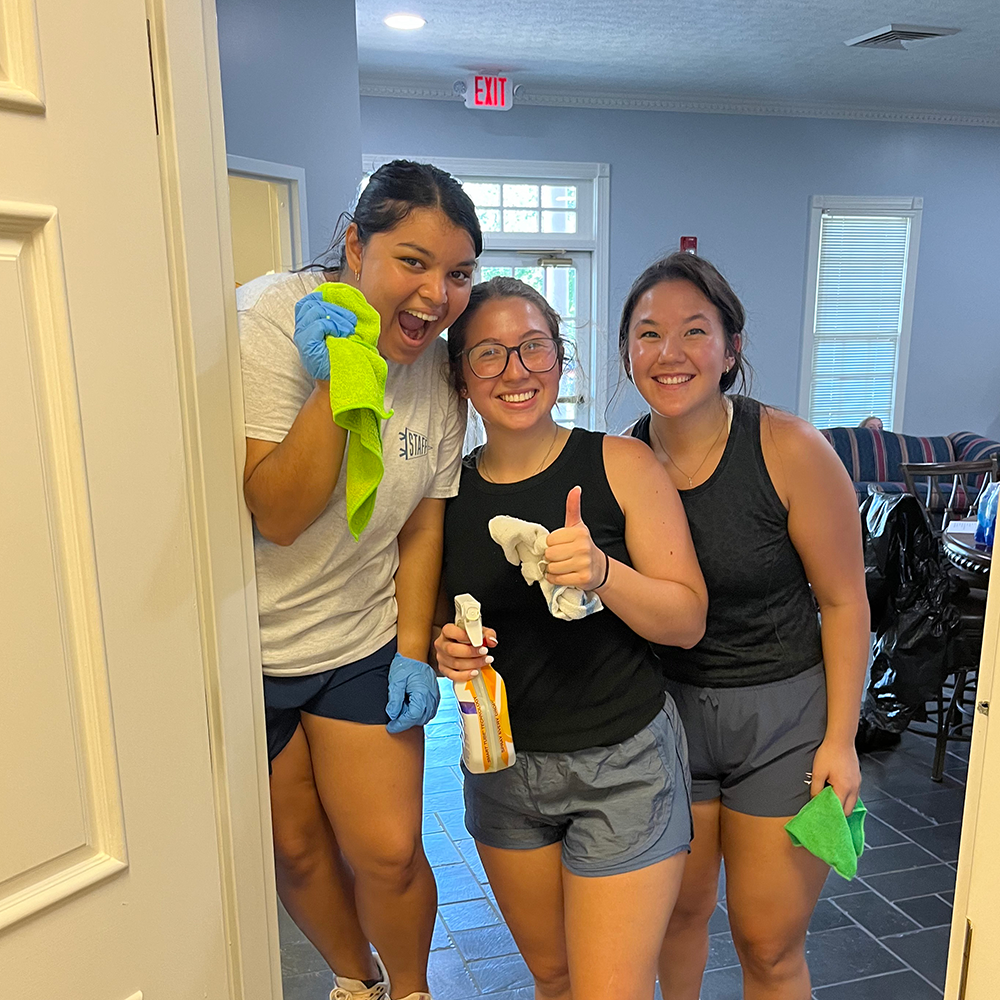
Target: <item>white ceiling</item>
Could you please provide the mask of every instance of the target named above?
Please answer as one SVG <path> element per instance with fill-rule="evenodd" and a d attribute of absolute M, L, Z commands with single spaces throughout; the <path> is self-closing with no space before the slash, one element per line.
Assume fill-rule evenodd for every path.
<path fill-rule="evenodd" d="M 471 69 L 505 71 L 523 86 L 517 97 L 523 103 L 634 107 L 674 107 L 684 110 L 716 111 L 893 117 L 1000 125 L 1000 0 L 640 0 L 508 0 L 490 5 L 466 0 L 356 0 L 362 93 L 448 98 L 455 82 Z M 842 42 L 893 22 L 961 28 L 957 35 L 919 43 L 906 51 L 847 48 Z M 386 28 L 381 19 L 397 11 L 420 13 L 429 23 L 417 32 L 402 32 Z"/>

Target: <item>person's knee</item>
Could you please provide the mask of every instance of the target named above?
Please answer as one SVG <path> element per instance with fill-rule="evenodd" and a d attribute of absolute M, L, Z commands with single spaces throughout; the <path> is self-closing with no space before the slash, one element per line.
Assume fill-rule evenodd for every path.
<path fill-rule="evenodd" d="M 564 965 L 548 965 L 540 967 L 536 964 L 531 970 L 534 980 L 536 992 L 536 996 L 548 1000 L 560 1000 L 570 994 L 570 980 L 568 968 Z"/>
<path fill-rule="evenodd" d="M 706 929 L 717 904 L 717 884 L 708 884 L 698 887 L 697 891 L 682 891 L 671 914 L 668 933 L 673 933 Z"/>
<path fill-rule="evenodd" d="M 349 859 L 358 877 L 379 883 L 398 892 L 407 890 L 426 863 L 419 837 L 400 836 L 396 837 L 384 836 L 366 843 L 359 855 Z"/>
<path fill-rule="evenodd" d="M 803 940 L 785 938 L 771 934 L 740 933 L 734 929 L 733 938 L 735 947 L 744 971 L 755 980 L 767 982 L 778 982 L 797 976 L 804 961 Z"/>
<path fill-rule="evenodd" d="M 276 822 L 273 827 L 273 837 L 275 864 L 280 875 L 293 882 L 307 882 L 318 869 L 327 863 L 328 840 L 321 825 L 316 823 Z"/>

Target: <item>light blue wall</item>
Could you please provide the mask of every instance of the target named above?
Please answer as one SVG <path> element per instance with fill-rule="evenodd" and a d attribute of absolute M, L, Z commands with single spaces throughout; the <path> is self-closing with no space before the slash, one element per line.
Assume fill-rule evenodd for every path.
<path fill-rule="evenodd" d="M 352 206 L 361 174 L 361 145 L 355 4 L 351 0 L 217 0 L 217 4 L 227 153 L 305 168 L 310 251 L 316 255 L 328 245 L 340 213 Z"/>
<path fill-rule="evenodd" d="M 797 409 L 809 204 L 811 194 L 923 196 L 924 204 L 904 424 L 909 433 L 943 433 L 966 428 L 1000 438 L 1000 313 L 997 304 L 1000 269 L 1000 129 L 833 120 L 521 107 L 505 113 L 474 112 L 457 103 L 362 97 L 362 133 L 365 153 L 609 162 L 611 166 L 611 327 L 632 279 L 661 252 L 676 249 L 680 235 L 698 235 L 700 252 L 723 270 L 748 309 L 749 355 L 758 373 L 754 394 L 788 409 Z M 608 420 L 613 428 L 637 411 L 637 397 L 629 395 Z"/>

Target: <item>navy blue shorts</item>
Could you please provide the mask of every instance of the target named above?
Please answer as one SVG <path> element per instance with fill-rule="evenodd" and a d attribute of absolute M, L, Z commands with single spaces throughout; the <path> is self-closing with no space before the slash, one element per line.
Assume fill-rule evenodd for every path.
<path fill-rule="evenodd" d="M 274 760 L 289 742 L 299 724 L 301 711 L 323 717 L 371 725 L 387 725 L 389 718 L 385 711 L 388 699 L 388 680 L 389 666 L 397 650 L 397 643 L 394 637 L 389 643 L 358 661 L 316 674 L 291 676 L 264 676 L 264 693 L 269 763 Z"/>

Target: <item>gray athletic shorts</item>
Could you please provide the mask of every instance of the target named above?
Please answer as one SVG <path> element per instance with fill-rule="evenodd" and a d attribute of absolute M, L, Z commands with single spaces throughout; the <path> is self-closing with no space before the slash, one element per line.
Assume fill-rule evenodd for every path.
<path fill-rule="evenodd" d="M 673 701 L 667 696 L 664 707 L 648 725 L 630 739 L 608 747 L 595 747 L 569 753 L 516 752 L 515 764 L 505 770 L 488 774 L 465 773 L 466 828 L 478 842 L 499 849 L 530 850 L 562 842 L 562 862 L 571 873 L 582 876 L 607 876 L 646 868 L 682 851 L 688 851 L 692 834 L 689 775 L 684 731 Z"/>
<path fill-rule="evenodd" d="M 668 681 L 667 686 L 676 703 L 688 737 L 692 782 L 692 799 L 696 802 L 718 799 L 728 808 L 743 814 L 766 817 L 794 816 L 811 798 L 807 777 L 812 771 L 813 756 L 825 736 L 827 714 L 825 672 L 822 663 L 789 679 L 745 687 L 708 688 Z"/>

